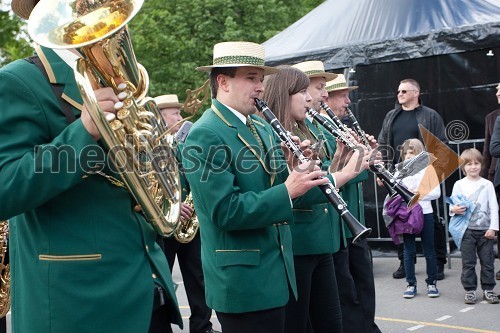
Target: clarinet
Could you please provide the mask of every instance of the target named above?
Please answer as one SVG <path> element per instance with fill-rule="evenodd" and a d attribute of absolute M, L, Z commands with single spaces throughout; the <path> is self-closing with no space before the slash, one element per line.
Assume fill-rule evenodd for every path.
<path fill-rule="evenodd" d="M 368 140 L 364 131 L 360 126 L 357 120 L 357 119 L 349 108 L 346 108 L 346 113 L 350 120 L 351 120 L 352 124 L 354 130 L 361 139 L 363 143 L 367 148 L 371 148 L 370 142 Z M 399 193 L 384 179 L 379 177 L 383 185 L 386 189 L 388 192 L 390 197 L 394 197 Z M 411 201 L 407 204 L 412 204 Z M 326 104 L 325 102 L 326 107 L 328 107 Z"/>
<path fill-rule="evenodd" d="M 321 102 L 321 108 L 323 108 L 331 119 L 333 120 L 334 124 L 338 127 L 339 131 L 344 132 L 346 136 L 350 136 L 353 140 L 357 141 L 352 136 L 349 131 L 349 129 L 346 124 L 344 124 L 325 102 Z"/>
<path fill-rule="evenodd" d="M 402 198 L 407 204 L 410 208 L 418 199 L 418 194 L 413 193 L 401 184 L 399 182 L 397 178 L 386 169 L 382 163 L 378 163 L 370 166 L 370 169 L 386 186 L 391 196 L 397 194 L 401 195 Z M 333 135 L 337 139 L 353 151 L 357 151 L 357 145 L 346 137 L 339 128 L 335 128 L 334 125 L 316 111 L 309 107 L 307 111 L 310 116 L 311 116 Z"/>
<path fill-rule="evenodd" d="M 333 206 L 338 212 L 341 217 L 353 236 L 353 244 L 369 236 L 372 230 L 371 228 L 367 228 L 360 223 L 348 210 L 346 204 L 337 191 L 331 182 L 329 182 L 318 186 Z M 298 159 L 302 163 L 308 162 L 308 159 L 303 153 L 300 147 L 295 143 L 291 137 L 290 132 L 286 131 L 270 109 L 265 101 L 255 98 L 255 103 L 258 110 L 263 113 L 266 120 L 272 127 L 281 140 L 287 147 Z"/>
<path fill-rule="evenodd" d="M 356 132 L 363 142 L 363 143 L 366 147 L 370 148 L 370 143 L 368 140 L 364 131 L 360 126 L 356 118 L 352 112 L 349 108 L 346 108 L 346 113 L 349 118 L 352 122 L 354 131 Z"/>

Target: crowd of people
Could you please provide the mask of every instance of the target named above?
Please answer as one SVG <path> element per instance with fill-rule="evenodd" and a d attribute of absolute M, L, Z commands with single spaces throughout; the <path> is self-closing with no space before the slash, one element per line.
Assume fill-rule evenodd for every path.
<path fill-rule="evenodd" d="M 385 162 L 388 168 L 401 162 L 402 170 L 427 149 L 419 125 L 447 144 L 444 123 L 438 112 L 422 104 L 419 82 L 406 78 L 399 83 L 396 106 L 386 116 L 377 139 L 361 130 L 349 109 L 351 92 L 359 87 L 349 85 L 344 75 L 327 72 L 322 62 L 316 60 L 278 67 L 265 66 L 264 46 L 250 42 L 235 41 L 214 44 L 212 63 L 196 69 L 209 75 L 212 104 L 193 125 L 185 142 L 175 145 L 175 161 L 181 186 L 178 216 L 184 221 L 197 217 L 200 230 L 187 242 L 160 234 L 130 191 L 130 187 L 114 164 L 118 161 L 90 110 L 102 112 L 112 125 L 116 119 L 123 119 L 124 97 L 112 87 L 93 86 L 93 99 L 83 96 L 71 67 L 78 55 L 70 50 L 56 50 L 37 45 L 35 57 L 18 60 L 0 69 L 0 128 L 1 220 L 9 220 L 9 246 L 12 306 L 12 333 L 114 332 L 149 333 L 172 332 L 171 324 L 183 326 L 171 273 L 177 257 L 190 307 L 189 331 L 193 333 L 217 333 L 210 320 L 214 311 L 224 333 L 257 332 L 282 333 L 381 332 L 375 321 L 375 287 L 370 249 L 366 238 L 359 238 L 346 222 L 345 211 L 364 229 L 363 183 Z M 484 152 L 469 148 L 461 154 L 463 178 L 455 183 L 450 199 L 450 231 L 462 255 L 462 280 L 465 304 L 476 303 L 476 252 L 481 266 L 480 286 L 487 303 L 500 303 L 495 292 L 494 240 L 498 227 L 498 185 L 500 181 L 500 110 L 487 114 Z M 444 225 L 435 218 L 431 201 L 441 197 L 440 184 L 446 177 L 443 158 L 428 150 L 430 164 L 403 176 L 400 184 L 419 199 L 409 205 L 399 193 L 389 194 L 385 205 L 391 232 L 397 246 L 400 263 L 392 277 L 407 279 L 401 295 L 409 300 L 418 294 L 415 273 L 416 239 L 419 235 L 426 262 L 426 294 L 432 299 L 440 296 L 436 281 L 445 279 L 446 247 Z M 175 134 L 183 122 L 182 107 L 175 93 L 155 97 L 159 118 L 155 124 Z M 14 0 L 11 7 L 20 18 L 27 18 L 38 1 Z M 134 132 L 134 142 L 140 141 L 149 125 Z M 269 121 L 268 115 L 259 103 L 263 100 L 276 119 Z M 331 188 L 336 199 L 346 205 L 333 205 Z M 189 194 L 195 205 L 184 202 Z M 496 93 L 500 105 L 500 83 Z M 394 148 L 379 150 L 379 146 Z"/>

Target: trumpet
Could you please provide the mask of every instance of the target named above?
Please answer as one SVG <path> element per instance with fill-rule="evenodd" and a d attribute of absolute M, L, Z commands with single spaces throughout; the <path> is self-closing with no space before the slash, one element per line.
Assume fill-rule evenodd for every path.
<path fill-rule="evenodd" d="M 370 169 L 387 187 L 391 196 L 398 194 L 401 195 L 402 199 L 406 202 L 408 207 L 411 207 L 418 200 L 419 195 L 411 192 L 403 185 L 399 181 L 382 163 L 378 163 L 370 165 Z M 357 141 L 352 139 L 352 137 L 347 134 L 348 130 L 343 130 L 337 125 L 337 121 L 334 120 L 334 124 L 330 122 L 316 111 L 311 108 L 308 108 L 307 112 L 336 138 L 353 151 L 356 151 L 358 146 Z M 328 106 L 326 103 L 322 103 L 322 106 L 329 115 L 333 115 L 332 119 L 336 119 L 340 122 L 338 118 Z M 368 144 L 367 148 L 372 149 Z M 362 132 L 365 138 L 367 136 Z M 361 135 L 361 132 L 356 134 Z"/>
<path fill-rule="evenodd" d="M 369 236 L 372 230 L 371 228 L 367 228 L 360 223 L 347 209 L 347 205 L 331 182 L 318 186 L 333 206 L 336 209 L 353 236 L 353 244 Z M 284 128 L 264 101 L 257 98 L 255 100 L 255 104 L 257 108 L 264 116 L 266 120 L 272 127 L 281 140 L 287 147 L 298 159 L 302 163 L 307 162 L 308 158 L 303 153 L 300 147 L 292 139 L 289 132 L 284 129 Z"/>

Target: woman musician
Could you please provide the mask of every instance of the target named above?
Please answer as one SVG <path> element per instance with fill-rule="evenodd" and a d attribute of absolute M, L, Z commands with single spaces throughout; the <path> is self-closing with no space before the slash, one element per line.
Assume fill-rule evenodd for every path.
<path fill-rule="evenodd" d="M 291 299 L 286 307 L 286 314 L 285 331 L 303 333 L 307 331 L 310 324 L 315 333 L 342 331 L 342 319 L 332 255 L 331 254 L 339 249 L 341 230 L 339 215 L 332 205 L 324 203 L 311 205 L 309 209 L 294 209 L 294 223 L 291 227 L 293 239 L 294 259 L 298 296 L 298 300 Z M 306 119 L 307 108 L 311 105 L 312 98 L 308 90 L 310 81 L 307 75 L 302 71 L 292 67 L 284 67 L 281 71 L 266 78 L 263 99 L 267 101 L 270 108 L 285 128 L 304 143 L 308 141 L 318 149 L 313 155 L 321 161 L 323 169 L 328 169 L 336 149 L 329 144 L 319 145 L 316 144 L 324 139 L 325 133 Z M 342 171 L 332 173 L 337 187 L 341 186 L 360 172 L 368 168 L 369 152 L 354 153 Z"/>

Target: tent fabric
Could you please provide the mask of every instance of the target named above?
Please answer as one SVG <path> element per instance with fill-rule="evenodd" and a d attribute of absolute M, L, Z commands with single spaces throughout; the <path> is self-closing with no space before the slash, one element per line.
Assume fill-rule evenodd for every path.
<path fill-rule="evenodd" d="M 291 64 L 306 60 L 321 59 L 328 70 L 352 67 L 359 65 L 410 59 L 461 52 L 463 50 L 478 49 L 500 44 L 500 0 L 353 0 L 347 1 L 327 0 L 296 22 L 264 43 L 266 55 L 266 63 L 271 66 L 286 63 Z"/>

